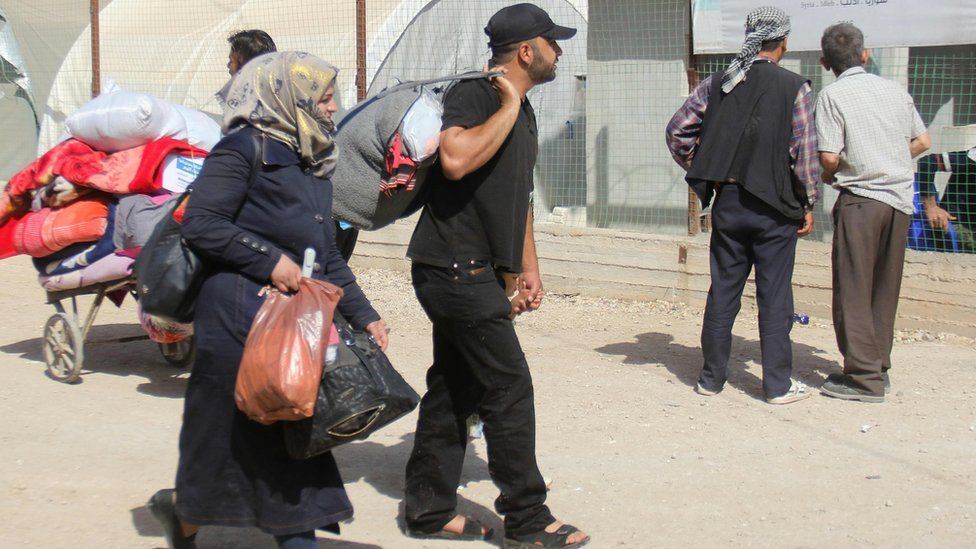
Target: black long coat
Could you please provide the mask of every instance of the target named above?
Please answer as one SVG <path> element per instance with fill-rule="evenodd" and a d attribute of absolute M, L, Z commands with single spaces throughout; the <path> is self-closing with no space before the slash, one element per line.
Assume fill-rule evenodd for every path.
<path fill-rule="evenodd" d="M 186 394 L 176 486 L 178 515 L 186 522 L 199 525 L 256 526 L 273 535 L 292 534 L 333 525 L 352 516 L 352 508 L 331 453 L 306 460 L 293 460 L 285 453 L 281 423 L 264 426 L 250 420 L 235 407 L 234 387 L 246 337 L 263 298 L 258 295 L 283 252 L 300 264 L 306 247 L 315 248 L 317 260 L 314 277 L 330 281 L 346 290 L 338 310 L 360 329 L 378 318 L 335 246 L 335 229 L 331 220 L 332 184 L 304 170 L 299 156 L 289 147 L 249 127 L 225 137 L 209 154 L 194 187 L 182 225 L 182 234 L 190 246 L 209 261 L 211 268 L 198 297 L 195 320 L 196 356 Z M 254 134 L 263 145 L 256 148 Z M 258 167 L 251 178 L 256 159 Z"/>

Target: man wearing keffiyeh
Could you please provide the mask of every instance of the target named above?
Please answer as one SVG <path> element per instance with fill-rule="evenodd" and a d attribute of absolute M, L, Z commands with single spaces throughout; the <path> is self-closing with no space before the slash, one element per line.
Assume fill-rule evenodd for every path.
<path fill-rule="evenodd" d="M 776 7 L 760 7 L 747 14 L 743 47 L 726 69 L 710 76 L 699 85 L 667 125 L 666 141 L 676 162 L 687 171 L 686 179 L 706 208 L 714 197 L 710 250 L 711 285 L 706 303 L 701 338 L 704 364 L 696 386 L 697 393 L 712 397 L 722 390 L 727 379 L 732 326 L 738 312 L 746 280 L 755 265 L 764 393 L 769 404 L 787 404 L 806 398 L 810 394 L 802 383 L 791 379 L 792 357 L 790 334 L 794 309 L 791 282 L 797 238 L 808 235 L 814 226 L 812 208 L 819 196 L 819 170 L 810 83 L 777 65 L 785 52 L 791 23 L 787 14 Z"/>

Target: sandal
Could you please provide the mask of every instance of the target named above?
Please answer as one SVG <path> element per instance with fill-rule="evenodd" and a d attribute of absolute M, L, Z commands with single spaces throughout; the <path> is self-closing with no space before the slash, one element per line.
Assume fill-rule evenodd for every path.
<path fill-rule="evenodd" d="M 457 533 L 441 529 L 435 532 L 429 533 L 407 529 L 408 536 L 418 539 L 434 539 L 460 541 L 477 541 L 490 540 L 493 536 L 493 529 L 484 527 L 480 522 L 467 516 L 464 516 L 464 525 L 461 533 Z"/>
<path fill-rule="evenodd" d="M 527 549 L 548 548 L 576 548 L 584 546 L 590 541 L 589 535 L 581 541 L 567 545 L 567 540 L 574 534 L 580 531 L 579 529 L 569 524 L 564 524 L 554 532 L 548 532 L 544 529 L 530 533 L 521 535 L 505 536 L 503 548 L 508 549 Z"/>
<path fill-rule="evenodd" d="M 147 503 L 148 508 L 163 527 L 168 546 L 172 549 L 195 549 L 195 535 L 187 536 L 183 534 L 182 526 L 175 512 L 173 489 L 164 489 L 156 492 Z"/>

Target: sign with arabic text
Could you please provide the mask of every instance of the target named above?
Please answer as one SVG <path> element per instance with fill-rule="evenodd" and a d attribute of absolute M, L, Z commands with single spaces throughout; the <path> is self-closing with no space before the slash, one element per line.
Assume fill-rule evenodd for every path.
<path fill-rule="evenodd" d="M 782 8 L 791 18 L 792 31 L 788 40 L 788 49 L 795 51 L 819 51 L 822 32 L 830 25 L 840 22 L 851 22 L 863 31 L 867 48 L 969 44 L 976 43 L 976 1 L 972 0 L 692 0 L 694 44 L 694 54 L 738 53 L 744 39 L 744 25 L 747 13 L 763 4 Z"/>

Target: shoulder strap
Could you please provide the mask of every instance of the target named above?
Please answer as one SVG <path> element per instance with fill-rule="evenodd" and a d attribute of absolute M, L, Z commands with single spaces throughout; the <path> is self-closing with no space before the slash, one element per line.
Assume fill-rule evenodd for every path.
<path fill-rule="evenodd" d="M 487 72 L 477 71 L 469 71 L 467 72 L 421 80 L 404 82 L 384 89 L 371 99 L 376 99 L 394 92 L 438 83 L 453 82 L 476 79 L 487 79 L 504 74 L 502 71 L 491 71 Z"/>
<path fill-rule="evenodd" d="M 264 136 L 259 137 L 257 131 L 251 133 L 251 137 L 254 147 L 254 151 L 251 164 L 250 176 L 247 185 L 249 190 L 253 183 L 257 173 L 258 173 L 262 164 L 263 154 Z"/>
<path fill-rule="evenodd" d="M 337 131 L 341 129 L 347 121 L 351 119 L 360 111 L 374 102 L 386 96 L 399 91 L 440 83 L 453 83 L 468 80 L 492 78 L 503 74 L 501 71 L 491 71 L 487 72 L 477 71 L 469 71 L 467 72 L 422 80 L 404 82 L 384 89 L 375 95 L 366 99 L 354 106 L 346 113 L 342 117 L 337 126 Z"/>

